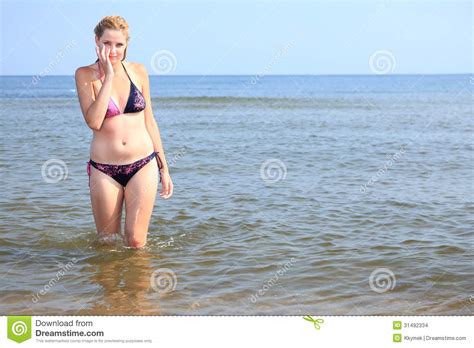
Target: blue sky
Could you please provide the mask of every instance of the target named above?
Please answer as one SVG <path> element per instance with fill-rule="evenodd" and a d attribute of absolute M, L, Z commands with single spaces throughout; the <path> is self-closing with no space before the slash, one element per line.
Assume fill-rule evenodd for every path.
<path fill-rule="evenodd" d="M 430 1 L 426 0 L 338 1 L 222 1 L 215 2 L 193 1 L 23 1 L 1 0 L 1 75 L 34 75 L 46 70 L 49 75 L 73 75 L 76 67 L 93 63 L 96 59 L 93 29 L 102 16 L 116 14 L 123 16 L 129 22 L 131 39 L 127 53 L 127 60 L 140 62 L 146 65 L 150 74 L 163 73 L 179 75 L 194 74 L 218 75 L 223 74 L 373 74 L 370 62 L 373 55 L 382 52 L 389 56 L 393 74 L 473 73 L 472 3 L 468 0 Z"/>

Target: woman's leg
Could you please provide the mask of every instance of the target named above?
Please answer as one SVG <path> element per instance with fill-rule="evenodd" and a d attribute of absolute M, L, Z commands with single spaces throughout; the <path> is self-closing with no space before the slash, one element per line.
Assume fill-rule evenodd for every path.
<path fill-rule="evenodd" d="M 125 242 L 128 246 L 136 248 L 143 247 L 146 243 L 149 223 L 156 197 L 158 186 L 158 168 L 156 160 L 152 160 L 135 173 L 125 187 L 125 208 L 126 212 L 125 223 Z"/>
<path fill-rule="evenodd" d="M 109 176 L 90 165 L 90 192 L 92 208 L 99 239 L 99 241 L 108 244 L 113 243 L 116 236 L 120 234 L 121 228 L 121 218 L 124 194 L 122 186 Z"/>

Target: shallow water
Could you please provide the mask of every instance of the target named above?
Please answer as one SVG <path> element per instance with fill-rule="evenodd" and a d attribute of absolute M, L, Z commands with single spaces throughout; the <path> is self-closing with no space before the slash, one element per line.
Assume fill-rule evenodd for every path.
<path fill-rule="evenodd" d="M 473 162 L 472 80 L 469 75 L 409 76 L 269 76 L 252 85 L 250 76 L 152 78 L 153 104 L 175 186 L 174 196 L 168 201 L 157 198 L 146 248 L 136 251 L 125 248 L 119 240 L 114 247 L 95 244 L 95 227 L 90 206 L 86 169 L 91 135 L 83 120 L 75 94 L 73 77 L 45 77 L 34 89 L 27 83 L 32 77 L 0 77 L 1 128 L 4 132 L 0 164 L 4 185 L 1 201 L 0 268 L 0 312 L 6 314 L 270 314 L 383 315 L 472 314 L 473 304 Z M 57 172 L 47 160 L 61 160 Z M 53 172 L 41 174 L 44 165 Z"/>

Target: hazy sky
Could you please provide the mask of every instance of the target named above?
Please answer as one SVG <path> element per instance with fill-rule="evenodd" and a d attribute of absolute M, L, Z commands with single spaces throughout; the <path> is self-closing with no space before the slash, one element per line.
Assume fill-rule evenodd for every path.
<path fill-rule="evenodd" d="M 194 1 L 77 1 L 70 0 L 29 1 L 1 0 L 1 75 L 33 75 L 41 73 L 52 75 L 73 75 L 76 67 L 93 63 L 96 59 L 93 29 L 102 16 L 119 14 L 129 22 L 131 39 L 127 53 L 127 60 L 145 63 L 150 74 L 340 74 L 373 74 L 373 64 L 383 65 L 387 60 L 392 74 L 473 73 L 472 5 L 470 0 L 456 0 L 434 1 L 430 0 L 332 1 L 218 1 L 214 2 Z"/>

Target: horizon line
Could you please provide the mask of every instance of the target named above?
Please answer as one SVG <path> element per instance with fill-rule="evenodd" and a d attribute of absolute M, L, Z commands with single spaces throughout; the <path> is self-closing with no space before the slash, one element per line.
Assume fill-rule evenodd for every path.
<path fill-rule="evenodd" d="M 355 73 L 341 74 L 293 74 L 289 73 L 281 74 L 160 74 L 149 74 L 150 77 L 154 76 L 161 77 L 198 77 L 207 76 L 211 77 L 234 76 L 250 76 L 248 77 L 257 76 L 265 77 L 272 76 L 389 76 L 426 75 L 474 75 L 474 72 L 461 72 L 459 73 L 404 73 L 394 74 L 396 73 L 378 74 L 373 73 L 371 74 L 359 74 Z M 0 77 L 23 77 L 40 76 L 39 74 L 1 74 Z M 47 77 L 74 77 L 74 74 L 70 75 L 61 75 L 44 75 L 40 78 Z"/>

